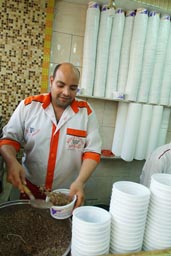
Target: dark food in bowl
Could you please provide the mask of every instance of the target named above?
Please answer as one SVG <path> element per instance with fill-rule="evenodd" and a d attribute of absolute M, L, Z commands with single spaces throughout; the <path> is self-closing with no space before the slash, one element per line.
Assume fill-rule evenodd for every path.
<path fill-rule="evenodd" d="M 39 209 L 31 207 L 29 204 L 19 204 L 17 205 L 12 205 L 4 208 L 0 208 L 0 255 L 5 256 L 64 256 L 68 255 L 70 249 L 71 237 L 71 223 L 69 219 L 63 220 L 57 220 L 51 217 L 48 209 Z"/>
<path fill-rule="evenodd" d="M 53 205 L 58 206 L 63 206 L 69 204 L 72 200 L 72 198 L 68 195 L 64 193 L 60 192 L 50 192 L 46 195 L 49 197 L 50 203 L 51 201 Z"/>

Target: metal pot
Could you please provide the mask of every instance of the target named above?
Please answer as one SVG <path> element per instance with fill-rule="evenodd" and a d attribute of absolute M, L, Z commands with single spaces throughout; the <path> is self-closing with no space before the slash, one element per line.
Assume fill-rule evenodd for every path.
<path fill-rule="evenodd" d="M 10 201 L 3 203 L 0 204 L 0 222 L 2 221 L 3 215 L 4 210 L 8 209 L 6 216 L 9 212 L 10 218 L 13 218 L 13 212 L 17 211 L 19 209 L 24 209 L 28 207 L 30 207 L 36 211 L 40 211 L 40 209 L 36 209 L 31 207 L 30 204 L 29 200 L 18 200 L 14 201 Z M 71 246 L 71 242 L 63 255 L 62 253 L 61 256 L 65 256 L 69 255 Z M 1 234 L 0 241 L 0 256 L 2 251 L 3 254 L 3 249 L 1 245 L 2 241 L 3 237 L 4 239 L 4 234 Z M 49 215 L 49 219 L 51 222 L 52 218 L 50 215 L 49 210 L 45 209 L 47 210 L 41 210 L 41 215 L 42 213 L 43 215 L 42 211 L 48 211 L 48 213 L 46 212 L 46 217 L 47 219 Z M 55 238 L 54 233 L 51 234 L 51 228 L 49 225 L 48 230 L 49 228 L 48 237 L 52 235 L 52 239 L 54 240 Z M 69 221 L 67 229 L 68 231 L 68 226 L 70 230 L 71 228 L 71 222 L 72 221 L 68 220 Z M 54 226 L 56 225 L 57 221 L 55 220 L 56 221 Z M 36 214 L 35 213 L 34 217 L 35 215 L 35 219 L 36 218 Z M 3 223 L 0 223 L 0 227 L 1 225 Z M 8 222 L 5 224 L 8 225 Z M 28 232 L 31 232 L 29 229 Z M 55 231 L 59 232 L 58 230 Z M 53 220 L 54 222 L 54 219 Z M 33 235 L 34 237 L 34 234 Z"/>

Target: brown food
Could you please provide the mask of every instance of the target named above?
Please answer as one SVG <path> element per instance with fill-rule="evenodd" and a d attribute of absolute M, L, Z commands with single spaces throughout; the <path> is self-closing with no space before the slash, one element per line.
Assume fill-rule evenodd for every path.
<path fill-rule="evenodd" d="M 69 204 L 72 200 L 73 199 L 69 196 L 63 193 L 59 192 L 51 192 L 47 194 L 50 200 L 53 204 L 53 205 L 58 206 L 63 206 Z"/>
<path fill-rule="evenodd" d="M 27 204 L 22 205 L 12 205 L 4 208 L 0 208 L 0 256 L 61 256 L 70 248 L 71 236 L 71 226 L 70 219 L 62 220 L 56 220 L 50 216 L 49 210 L 45 210 L 34 208 Z"/>

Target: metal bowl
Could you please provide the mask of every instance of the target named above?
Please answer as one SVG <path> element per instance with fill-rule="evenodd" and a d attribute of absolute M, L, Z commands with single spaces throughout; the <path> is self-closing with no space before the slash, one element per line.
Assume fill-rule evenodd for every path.
<path fill-rule="evenodd" d="M 15 214 L 17 211 L 24 210 L 31 208 L 30 210 L 34 212 L 35 210 L 34 218 L 38 217 L 40 216 L 36 213 L 41 213 L 41 215 L 46 217 L 46 220 L 51 221 L 49 222 L 53 221 L 53 226 L 58 225 L 59 221 L 62 225 L 64 225 L 63 221 L 67 221 L 67 227 L 66 229 L 69 234 L 70 231 L 69 237 L 71 237 L 71 221 L 70 219 L 66 220 L 56 220 L 51 217 L 49 213 L 49 210 L 45 209 L 37 209 L 30 206 L 30 204 L 29 200 L 18 200 L 14 201 L 10 201 L 3 203 L 0 204 L 0 225 L 2 228 L 1 224 L 3 223 L 3 216 L 12 219 L 11 223 L 15 223 L 13 221 L 14 215 L 16 218 Z M 0 237 L 0 255 L 5 255 L 3 252 L 4 248 L 2 248 L 4 244 L 3 243 L 3 237 L 5 240 L 7 236 L 1 232 Z M 58 231 L 59 233 L 58 227 L 54 227 L 56 228 L 56 232 L 54 235 L 54 232 L 52 232 L 50 224 L 48 227 L 48 239 L 51 235 L 53 240 L 55 239 L 55 235 Z M 66 251 L 60 256 L 65 256 L 69 255 L 71 247 L 71 243 L 70 241 L 69 246 L 67 242 L 66 249 Z M 14 232 L 13 226 L 11 227 L 10 228 L 7 221 L 6 224 L 9 229 L 9 233 L 8 235 L 11 235 L 12 232 Z M 30 231 L 31 233 L 31 224 L 30 226 L 29 225 L 27 226 L 30 227 L 30 229 L 26 231 L 29 233 Z M 27 218 L 27 222 L 30 218 L 31 221 L 30 215 L 29 218 Z M 23 216 L 27 217 L 27 212 L 26 210 L 26 215 Z M 11 241 L 11 236 L 10 236 L 9 241 Z M 33 226 L 32 224 L 32 228 L 34 228 Z M 44 236 L 47 234 L 43 234 Z M 10 255 L 14 255 L 16 254 L 12 254 Z M 9 209 L 8 210 L 8 211 L 5 210 Z M 34 233 L 33 236 L 34 238 Z M 69 233 L 68 231 L 69 229 Z"/>

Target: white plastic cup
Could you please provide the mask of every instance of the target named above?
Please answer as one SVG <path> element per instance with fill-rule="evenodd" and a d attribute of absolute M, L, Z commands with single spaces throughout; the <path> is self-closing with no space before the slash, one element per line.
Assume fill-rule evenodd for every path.
<path fill-rule="evenodd" d="M 51 216 L 56 219 L 66 219 L 72 216 L 72 214 L 76 200 L 77 198 L 75 194 L 73 197 L 73 199 L 69 204 L 62 206 L 57 206 L 55 205 L 51 206 L 50 211 Z M 68 189 L 58 189 L 51 192 L 53 192 L 60 193 L 58 192 L 63 193 L 65 193 L 63 194 L 69 195 L 70 190 Z M 49 197 L 47 195 L 46 200 L 47 201 L 49 201 Z"/>

